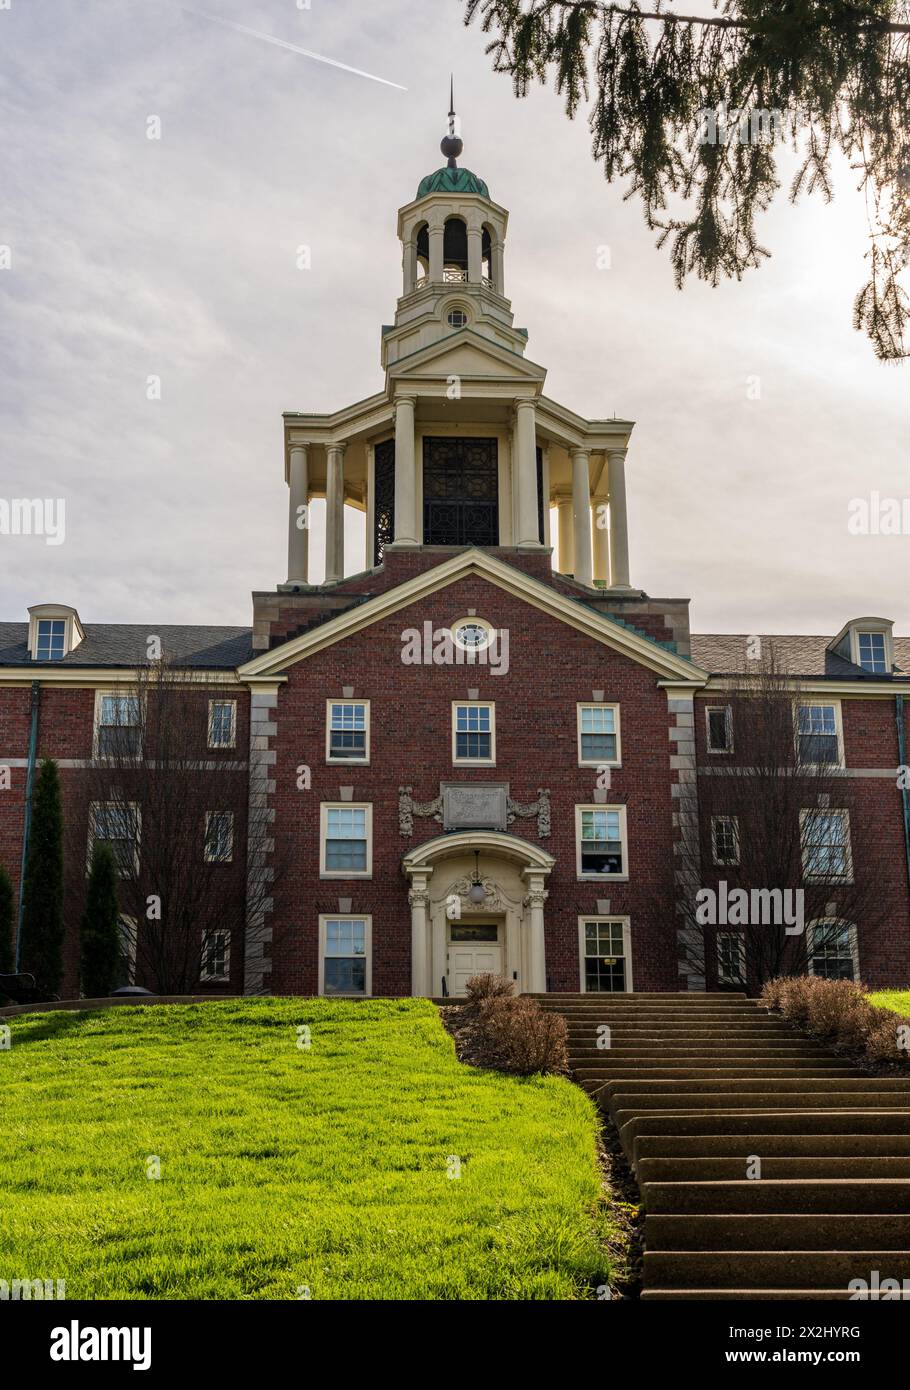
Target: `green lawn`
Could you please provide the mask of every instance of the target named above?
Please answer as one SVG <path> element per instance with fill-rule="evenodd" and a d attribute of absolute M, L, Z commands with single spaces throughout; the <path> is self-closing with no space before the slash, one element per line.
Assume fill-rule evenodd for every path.
<path fill-rule="evenodd" d="M 580 1089 L 559 1078 L 516 1079 L 461 1066 L 434 1007 L 425 1001 L 271 1000 L 22 1015 L 12 1019 L 12 1047 L 0 1053 L 0 1278 L 65 1278 L 68 1298 L 275 1299 L 325 1299 L 560 1299 L 586 1297 L 609 1273 L 603 1242 L 610 1224 L 595 1165 L 595 1109 Z M 309 1050 L 297 1047 L 301 1024 L 312 1030 Z M 146 1176 L 153 1155 L 160 1159 L 160 1179 Z"/>
<path fill-rule="evenodd" d="M 868 997 L 872 1004 L 906 1015 L 910 1015 L 910 989 L 902 990 L 888 990 L 872 992 Z"/>

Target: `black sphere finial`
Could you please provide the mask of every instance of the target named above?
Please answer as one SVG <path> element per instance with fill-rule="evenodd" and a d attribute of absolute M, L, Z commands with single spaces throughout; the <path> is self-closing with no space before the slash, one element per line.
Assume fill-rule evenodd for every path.
<path fill-rule="evenodd" d="M 447 159 L 448 168 L 457 168 L 457 158 L 463 151 L 463 142 L 457 132 L 457 119 L 454 108 L 454 87 L 453 78 L 450 74 L 450 103 L 448 129 L 440 144 L 440 150 Z"/>

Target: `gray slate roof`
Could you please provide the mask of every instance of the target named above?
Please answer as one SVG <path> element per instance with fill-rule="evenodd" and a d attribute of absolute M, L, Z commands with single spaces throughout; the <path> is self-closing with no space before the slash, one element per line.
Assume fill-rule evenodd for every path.
<path fill-rule="evenodd" d="M 763 653 L 773 655 L 776 669 L 782 674 L 814 678 L 827 676 L 832 678 L 866 680 L 882 680 L 881 675 L 874 674 L 827 650 L 831 637 L 811 635 L 772 635 L 761 635 Z M 691 634 L 692 660 L 699 666 L 713 674 L 724 675 L 747 674 L 755 668 L 746 655 L 748 637 L 744 634 Z M 894 637 L 896 676 L 910 676 L 910 638 Z"/>
<path fill-rule="evenodd" d="M 74 651 L 58 662 L 32 662 L 27 651 L 28 623 L 0 623 L 0 666 L 31 666 L 45 670 L 49 665 L 71 667 L 133 667 L 146 661 L 148 638 L 156 634 L 161 640 L 163 652 L 173 663 L 193 668 L 214 669 L 232 669 L 252 657 L 251 629 L 247 627 L 135 624 L 84 624 L 85 638 Z"/>

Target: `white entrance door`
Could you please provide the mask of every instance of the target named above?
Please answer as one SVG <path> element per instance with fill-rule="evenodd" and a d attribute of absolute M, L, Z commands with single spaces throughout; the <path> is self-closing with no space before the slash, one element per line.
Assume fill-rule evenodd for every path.
<path fill-rule="evenodd" d="M 502 975 L 503 966 L 503 953 L 496 924 L 472 924 L 468 926 L 452 925 L 448 950 L 448 988 L 451 995 L 461 996 L 465 995 L 467 982 L 474 976 L 480 974 Z"/>

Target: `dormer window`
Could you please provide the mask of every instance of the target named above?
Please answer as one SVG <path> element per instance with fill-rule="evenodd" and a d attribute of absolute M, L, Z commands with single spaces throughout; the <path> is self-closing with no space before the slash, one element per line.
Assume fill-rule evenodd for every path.
<path fill-rule="evenodd" d="M 78 614 L 74 608 L 60 604 L 48 603 L 29 607 L 28 649 L 31 660 L 38 662 L 60 661 L 77 647 L 85 635 Z"/>
<path fill-rule="evenodd" d="M 880 631 L 874 632 L 861 631 L 857 634 L 858 664 L 865 670 L 876 673 L 886 673 L 890 670 L 887 659 L 886 634 Z"/>
<path fill-rule="evenodd" d="M 891 620 L 877 617 L 863 617 L 847 623 L 828 645 L 828 650 L 844 660 L 870 674 L 890 676 L 894 669 L 893 624 Z"/>
<path fill-rule="evenodd" d="M 38 619 L 36 627 L 36 638 L 35 659 L 41 661 L 61 660 L 66 653 L 66 619 Z"/>

